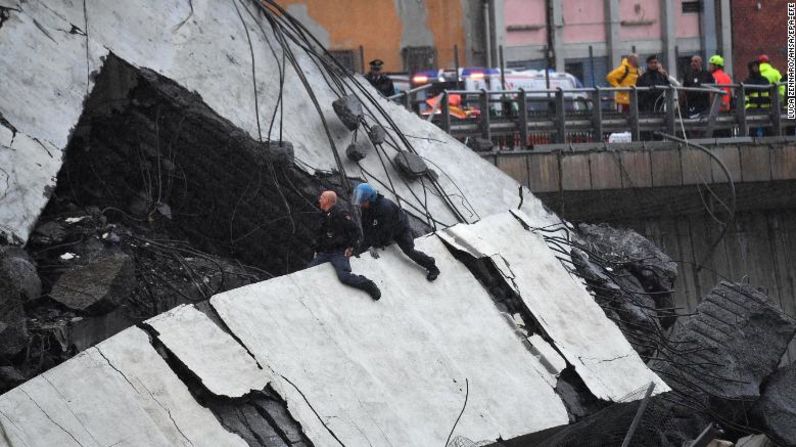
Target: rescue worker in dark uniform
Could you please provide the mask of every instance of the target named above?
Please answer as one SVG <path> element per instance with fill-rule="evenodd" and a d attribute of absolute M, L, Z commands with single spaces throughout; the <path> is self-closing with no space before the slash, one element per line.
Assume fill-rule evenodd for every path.
<path fill-rule="evenodd" d="M 395 95 L 395 90 L 392 79 L 385 75 L 381 72 L 384 62 L 379 59 L 375 59 L 370 62 L 370 71 L 365 76 L 369 83 L 379 91 L 383 96 L 388 97 Z"/>
<path fill-rule="evenodd" d="M 701 87 L 705 84 L 713 84 L 714 80 L 713 76 L 702 68 L 703 59 L 699 56 L 694 54 L 691 59 L 690 65 L 691 71 L 684 76 L 683 87 Z M 710 93 L 704 92 L 686 91 L 684 96 L 685 102 L 685 108 L 688 117 L 705 114 L 709 111 L 710 105 Z"/>
<path fill-rule="evenodd" d="M 349 259 L 359 238 L 359 231 L 349 212 L 342 208 L 337 206 L 337 194 L 333 191 L 324 191 L 319 198 L 319 207 L 322 212 L 322 216 L 318 239 L 315 242 L 315 256 L 308 266 L 313 267 L 327 262 L 331 263 L 339 279 L 342 283 L 367 292 L 375 301 L 381 297 L 381 292 L 375 283 L 364 276 L 352 274 Z"/>
<path fill-rule="evenodd" d="M 362 183 L 355 188 L 353 203 L 361 208 L 361 220 L 364 239 L 362 246 L 363 250 L 371 247 L 371 253 L 374 257 L 379 258 L 375 248 L 382 248 L 394 241 L 405 254 L 416 263 L 427 270 L 427 280 L 433 281 L 441 274 L 433 258 L 420 251 L 416 250 L 414 246 L 414 237 L 410 228 L 407 215 L 397 204 L 381 195 L 370 184 Z"/>

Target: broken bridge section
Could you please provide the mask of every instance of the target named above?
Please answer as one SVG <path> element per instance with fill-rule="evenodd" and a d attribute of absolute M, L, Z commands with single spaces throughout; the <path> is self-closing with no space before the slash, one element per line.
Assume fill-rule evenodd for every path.
<path fill-rule="evenodd" d="M 528 218 L 517 212 L 490 216 L 473 225 L 460 224 L 439 232 L 439 236 L 453 247 L 477 258 L 490 258 L 504 276 L 505 280 L 518 294 L 539 327 L 578 374 L 589 389 L 597 398 L 608 401 L 617 401 L 655 382 L 655 393 L 668 391 L 668 386 L 647 367 L 616 325 L 609 320 L 579 279 L 569 274 L 541 236 L 528 229 Z"/>
<path fill-rule="evenodd" d="M 276 388 L 287 401 L 288 408 L 315 446 L 355 445 L 443 445 L 459 412 L 465 408 L 454 434 L 475 440 L 507 439 L 569 422 L 563 403 L 554 392 L 555 376 L 523 346 L 512 325 L 497 309 L 486 291 L 462 264 L 457 261 L 440 240 L 433 236 L 416 240 L 418 248 L 434 257 L 443 273 L 433 284 L 425 280 L 423 271 L 392 246 L 377 260 L 364 257 L 352 260 L 353 271 L 363 273 L 378 283 L 384 295 L 375 303 L 365 294 L 340 284 L 328 264 L 217 295 L 210 302 L 227 325 L 264 367 L 273 371 Z"/>
<path fill-rule="evenodd" d="M 9 392 L 0 397 L 0 420 L 9 444 L 46 447 L 57 446 L 71 447 L 121 445 L 163 447 L 186 445 L 215 447 L 220 446 L 247 446 L 243 439 L 225 430 L 211 412 L 197 403 L 186 386 L 170 368 L 153 347 L 147 334 L 139 328 L 130 328 Z"/>

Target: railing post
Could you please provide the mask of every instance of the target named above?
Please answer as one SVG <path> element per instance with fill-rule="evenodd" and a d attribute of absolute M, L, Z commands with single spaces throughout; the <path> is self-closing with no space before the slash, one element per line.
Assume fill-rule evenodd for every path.
<path fill-rule="evenodd" d="M 628 120 L 630 125 L 631 131 L 631 135 L 632 141 L 640 141 L 640 122 L 639 118 L 638 97 L 638 91 L 635 86 L 631 86 L 630 97 L 629 112 L 629 116 Z"/>
<path fill-rule="evenodd" d="M 411 89 L 405 92 L 404 100 L 404 104 L 406 109 L 411 112 L 412 110 Z"/>
<path fill-rule="evenodd" d="M 565 101 L 563 89 L 558 87 L 555 94 L 556 112 L 556 131 L 557 133 L 556 142 L 561 144 L 566 143 L 566 124 Z"/>
<path fill-rule="evenodd" d="M 677 91 L 674 86 L 669 86 L 665 92 L 666 110 L 665 120 L 666 130 L 669 135 L 675 135 L 676 129 L 676 120 L 677 95 Z"/>
<path fill-rule="evenodd" d="M 443 128 L 446 132 L 450 134 L 451 130 L 451 120 L 449 106 L 449 94 L 447 90 L 445 90 L 442 95 L 441 102 L 442 112 L 443 118 L 442 122 Z"/>
<path fill-rule="evenodd" d="M 779 95 L 778 86 L 775 84 L 773 84 L 770 89 L 771 105 L 771 118 L 773 127 L 772 129 L 775 136 L 782 136 L 782 132 L 781 117 L 782 109 L 781 100 Z"/>
<path fill-rule="evenodd" d="M 480 112 L 480 123 L 479 121 L 482 138 L 486 139 L 491 140 L 490 118 L 489 101 L 489 97 L 487 92 L 485 89 L 481 89 L 479 96 Z"/>
<path fill-rule="evenodd" d="M 749 128 L 748 124 L 746 120 L 746 95 L 745 86 L 742 82 L 738 90 L 737 89 L 736 112 L 736 120 L 738 124 L 739 128 L 739 136 L 744 137 L 749 135 Z"/>
<path fill-rule="evenodd" d="M 592 92 L 592 122 L 593 130 L 596 136 L 596 142 L 602 142 L 603 140 L 602 110 L 601 105 L 601 91 L 600 87 L 595 87 Z"/>
<path fill-rule="evenodd" d="M 518 112 L 518 123 L 520 139 L 522 143 L 523 148 L 527 147 L 528 143 L 528 122 L 527 99 L 526 93 L 524 89 L 520 87 L 519 91 Z"/>

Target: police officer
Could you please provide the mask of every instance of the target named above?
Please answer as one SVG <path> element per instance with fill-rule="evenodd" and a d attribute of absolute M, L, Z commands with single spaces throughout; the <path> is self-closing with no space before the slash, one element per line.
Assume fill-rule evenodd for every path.
<path fill-rule="evenodd" d="M 414 246 L 414 237 L 408 222 L 408 218 L 404 211 L 396 204 L 379 193 L 369 183 L 362 183 L 355 188 L 353 203 L 361 208 L 361 220 L 364 237 L 363 249 L 371 247 L 371 254 L 378 259 L 375 247 L 383 247 L 394 241 L 409 258 L 427 270 L 427 280 L 433 281 L 439 276 L 440 272 L 436 266 L 433 258 L 420 251 L 416 250 Z"/>
<path fill-rule="evenodd" d="M 370 62 L 370 71 L 365 76 L 372 86 L 376 88 L 383 96 L 387 97 L 395 95 L 395 90 L 392 79 L 385 75 L 381 72 L 384 62 L 379 59 L 375 59 Z"/>
<path fill-rule="evenodd" d="M 315 242 L 316 253 L 314 259 L 309 263 L 308 268 L 327 262 L 331 263 L 339 279 L 342 283 L 367 292 L 375 301 L 381 297 L 381 292 L 375 283 L 364 276 L 352 274 L 349 259 L 359 238 L 359 231 L 350 214 L 345 210 L 337 206 L 337 194 L 333 191 L 324 191 L 319 198 L 319 207 L 322 211 L 322 215 L 318 238 Z"/>

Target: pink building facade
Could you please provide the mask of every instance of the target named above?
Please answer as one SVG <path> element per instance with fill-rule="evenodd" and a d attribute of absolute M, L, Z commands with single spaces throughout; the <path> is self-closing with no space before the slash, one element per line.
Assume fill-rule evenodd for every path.
<path fill-rule="evenodd" d="M 729 14 L 730 0 L 492 0 L 494 4 L 495 47 L 502 45 L 507 66 L 519 68 L 542 68 L 546 66 L 547 32 L 547 11 L 549 7 L 552 17 L 552 35 L 555 65 L 558 71 L 569 71 L 582 79 L 587 86 L 601 85 L 606 71 L 620 62 L 622 56 L 636 51 L 643 58 L 650 54 L 658 54 L 671 73 L 678 72 L 677 62 L 683 63 L 689 55 L 710 52 L 730 54 L 731 42 L 722 31 L 720 23 L 723 12 Z"/>

